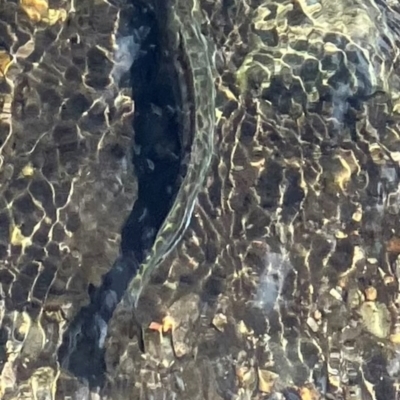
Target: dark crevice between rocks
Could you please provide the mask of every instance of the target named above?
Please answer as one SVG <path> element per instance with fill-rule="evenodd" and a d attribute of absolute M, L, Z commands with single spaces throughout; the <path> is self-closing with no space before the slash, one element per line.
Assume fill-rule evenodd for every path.
<path fill-rule="evenodd" d="M 129 77 L 124 77 L 131 80 L 135 105 L 134 125 L 135 137 L 133 162 L 138 181 L 138 197 L 131 213 L 122 230 L 121 256 L 114 264 L 110 271 L 104 276 L 100 287 L 89 287 L 90 304 L 79 311 L 65 334 L 58 355 L 61 366 L 74 376 L 87 383 L 91 388 L 102 387 L 105 381 L 104 340 L 108 324 L 130 281 L 137 272 L 138 268 L 153 244 L 157 233 L 170 210 L 185 173 L 185 163 L 192 138 L 184 138 L 183 134 L 188 124 L 189 113 L 183 111 L 189 99 L 183 99 L 182 82 L 183 77 L 176 67 L 178 54 L 166 50 L 166 40 L 162 35 L 160 26 L 154 13 L 145 6 L 135 2 L 134 14 L 128 25 L 135 32 L 148 32 L 142 40 L 140 53 L 132 65 Z"/>

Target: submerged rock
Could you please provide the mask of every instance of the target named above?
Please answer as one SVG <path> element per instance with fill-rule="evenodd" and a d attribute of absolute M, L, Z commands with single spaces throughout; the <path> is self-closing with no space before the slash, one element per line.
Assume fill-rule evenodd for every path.
<path fill-rule="evenodd" d="M 385 304 L 377 302 L 371 301 L 367 301 L 362 304 L 359 310 L 364 325 L 366 330 L 377 337 L 381 339 L 387 338 L 390 332 L 391 324 L 391 317 L 390 313 Z"/>

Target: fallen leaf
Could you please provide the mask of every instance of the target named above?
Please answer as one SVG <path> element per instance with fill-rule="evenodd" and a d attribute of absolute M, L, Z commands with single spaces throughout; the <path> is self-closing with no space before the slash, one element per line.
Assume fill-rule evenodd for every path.
<path fill-rule="evenodd" d="M 161 333 L 165 333 L 174 330 L 175 326 L 175 322 L 172 317 L 167 316 L 163 319 L 162 323 L 155 322 L 151 322 L 148 328 L 151 330 L 159 331 L 157 332 Z"/>

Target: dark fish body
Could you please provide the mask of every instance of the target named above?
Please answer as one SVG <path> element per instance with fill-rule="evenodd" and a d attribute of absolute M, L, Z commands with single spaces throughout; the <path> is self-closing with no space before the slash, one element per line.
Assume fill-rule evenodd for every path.
<path fill-rule="evenodd" d="M 130 78 L 135 109 L 133 120 L 135 135 L 132 160 L 138 181 L 138 194 L 134 207 L 122 230 L 121 255 L 107 274 L 103 276 L 101 286 L 89 288 L 90 304 L 82 309 L 73 320 L 64 336 L 64 341 L 59 351 L 60 364 L 74 375 L 88 381 L 90 387 L 102 387 L 105 372 L 104 357 L 104 343 L 107 333 L 107 326 L 117 305 L 121 300 L 130 281 L 140 273 L 140 264 L 144 262 L 151 249 L 163 223 L 168 218 L 176 203 L 176 199 L 186 175 L 194 138 L 194 102 L 190 68 L 184 62 L 184 51 L 180 42 L 173 43 L 164 26 L 165 20 L 154 13 L 149 7 L 137 2 L 130 27 L 137 32 L 146 32 L 139 45 L 140 47 L 131 67 Z M 183 203 L 180 207 L 188 207 Z"/>

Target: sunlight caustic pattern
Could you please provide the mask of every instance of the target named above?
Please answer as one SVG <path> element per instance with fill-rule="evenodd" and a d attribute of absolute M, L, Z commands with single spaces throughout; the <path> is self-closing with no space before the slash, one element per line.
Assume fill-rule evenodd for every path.
<path fill-rule="evenodd" d="M 176 68 L 184 74 L 186 90 L 193 92 L 194 104 L 188 107 L 194 138 L 186 176 L 151 251 L 115 313 L 102 342 L 106 350 L 107 385 L 95 396 L 106 399 L 144 399 L 395 400 L 399 397 L 400 345 L 399 288 L 400 270 L 399 167 L 400 155 L 399 6 L 396 1 L 362 0 L 148 0 L 149 11 L 154 13 L 176 59 Z M 6 39 L 0 50 L 1 82 L 0 227 L 1 339 L 7 354 L 1 375 L 1 390 L 8 399 L 35 392 L 37 397 L 60 398 L 59 383 L 65 377 L 54 356 L 69 316 L 83 303 L 86 286 L 99 280 L 118 253 L 119 231 L 135 199 L 135 178 L 127 162 L 129 151 L 116 160 L 115 146 L 130 149 L 132 108 L 129 88 L 119 87 L 119 77 L 141 50 L 136 39 L 146 37 L 147 31 L 120 37 L 118 31 L 126 2 L 120 1 L 79 2 L 55 1 L 61 7 L 51 8 L 46 1 L 10 1 L 0 2 L 1 28 Z M 71 382 L 70 392 L 87 399 L 89 389 Z M 132 312 L 144 330 L 139 334 L 132 329 Z"/>

